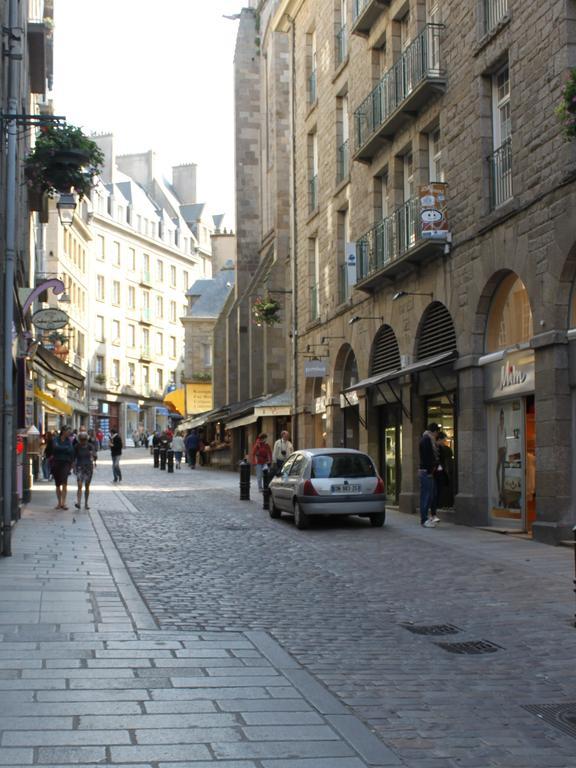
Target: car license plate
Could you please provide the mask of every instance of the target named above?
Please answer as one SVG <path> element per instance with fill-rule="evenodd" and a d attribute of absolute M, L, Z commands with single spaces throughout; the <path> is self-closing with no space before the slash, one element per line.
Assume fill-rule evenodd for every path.
<path fill-rule="evenodd" d="M 348 484 L 346 485 L 331 485 L 331 493 L 361 493 L 361 484 Z"/>

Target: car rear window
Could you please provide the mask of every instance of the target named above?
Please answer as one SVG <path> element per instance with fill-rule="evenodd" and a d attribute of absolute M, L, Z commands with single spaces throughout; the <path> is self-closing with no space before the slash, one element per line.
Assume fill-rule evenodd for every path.
<path fill-rule="evenodd" d="M 311 478 L 366 477 L 372 477 L 376 475 L 375 469 L 369 457 L 363 454 L 349 454 L 325 454 L 312 457 Z"/>

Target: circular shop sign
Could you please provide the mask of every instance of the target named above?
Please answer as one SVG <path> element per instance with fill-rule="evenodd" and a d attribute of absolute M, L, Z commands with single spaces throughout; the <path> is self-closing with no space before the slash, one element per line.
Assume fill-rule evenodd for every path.
<path fill-rule="evenodd" d="M 38 328 L 42 330 L 54 330 L 62 328 L 67 325 L 69 318 L 68 314 L 62 310 L 57 308 L 40 309 L 32 315 L 32 323 Z"/>

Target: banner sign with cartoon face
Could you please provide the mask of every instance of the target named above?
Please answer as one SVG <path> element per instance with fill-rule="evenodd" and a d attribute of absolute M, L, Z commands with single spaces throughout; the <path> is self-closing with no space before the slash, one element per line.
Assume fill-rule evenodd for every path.
<path fill-rule="evenodd" d="M 446 184 L 442 183 L 432 183 L 420 187 L 420 202 L 421 232 L 422 239 L 446 239 L 449 231 L 448 226 L 446 199 Z"/>

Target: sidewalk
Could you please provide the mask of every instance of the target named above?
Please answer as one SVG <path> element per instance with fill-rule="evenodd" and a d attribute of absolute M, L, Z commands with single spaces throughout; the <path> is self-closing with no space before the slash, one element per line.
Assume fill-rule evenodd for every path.
<path fill-rule="evenodd" d="M 55 510 L 53 485 L 35 486 L 33 498 L 13 532 L 13 557 L 0 560 L 0 766 L 105 765 L 164 768 L 351 768 L 396 766 L 404 763 L 264 631 L 183 633 L 160 631 L 133 584 L 99 516 L 99 511 L 119 512 L 133 507 L 123 494 L 109 483 L 104 462 L 95 479 L 89 512 L 74 510 L 75 493 L 69 494 L 70 511 Z"/>

